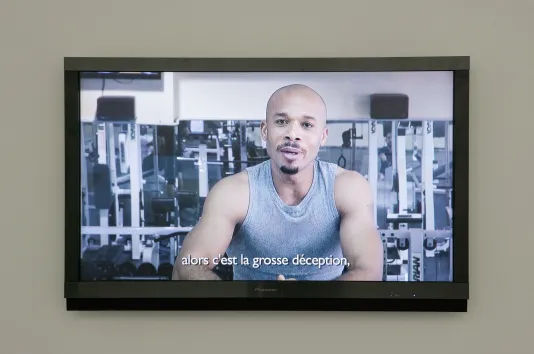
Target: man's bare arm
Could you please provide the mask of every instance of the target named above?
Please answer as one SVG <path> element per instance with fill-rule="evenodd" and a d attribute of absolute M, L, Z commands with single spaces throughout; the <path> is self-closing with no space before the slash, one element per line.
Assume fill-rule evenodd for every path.
<path fill-rule="evenodd" d="M 374 219 L 374 196 L 369 183 L 358 173 L 351 171 L 345 171 L 336 182 L 336 204 L 341 215 L 340 237 L 344 257 L 349 261 L 348 271 L 336 280 L 344 281 L 381 281 L 383 274 L 383 245 L 376 227 Z"/>
<path fill-rule="evenodd" d="M 199 222 L 185 238 L 174 267 L 172 280 L 221 280 L 213 271 L 215 264 L 212 259 L 224 254 L 232 238 L 235 227 L 243 218 L 248 208 L 248 180 L 246 175 L 238 174 L 221 180 L 211 189 L 204 203 L 203 212 Z M 207 259 L 208 264 L 190 265 L 183 264 L 182 259 L 188 258 Z"/>

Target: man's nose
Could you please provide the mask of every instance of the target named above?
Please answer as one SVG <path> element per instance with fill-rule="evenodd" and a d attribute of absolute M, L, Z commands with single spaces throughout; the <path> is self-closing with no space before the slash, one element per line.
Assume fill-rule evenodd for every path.
<path fill-rule="evenodd" d="M 288 140 L 300 140 L 298 124 L 294 123 L 290 124 L 289 124 L 286 132 L 285 139 Z"/>

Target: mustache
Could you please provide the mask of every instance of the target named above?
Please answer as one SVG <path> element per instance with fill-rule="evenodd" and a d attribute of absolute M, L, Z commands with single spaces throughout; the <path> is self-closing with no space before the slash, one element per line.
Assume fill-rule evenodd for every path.
<path fill-rule="evenodd" d="M 301 150 L 300 145 L 297 143 L 285 142 L 287 143 L 282 144 L 277 146 L 276 150 L 279 151 L 284 148 L 293 148 Z"/>

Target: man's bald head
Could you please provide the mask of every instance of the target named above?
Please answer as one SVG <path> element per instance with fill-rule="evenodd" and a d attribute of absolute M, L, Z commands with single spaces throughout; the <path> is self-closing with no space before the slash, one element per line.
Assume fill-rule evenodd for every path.
<path fill-rule="evenodd" d="M 266 111 L 266 120 L 261 123 L 262 140 L 266 141 L 267 152 L 271 159 L 272 167 L 280 171 L 285 175 L 294 175 L 312 166 L 318 154 L 320 147 L 326 143 L 328 132 L 326 125 L 327 113 L 325 102 L 317 92 L 303 84 L 295 84 L 282 87 L 274 92 L 268 100 Z"/>
<path fill-rule="evenodd" d="M 280 113 L 286 114 L 289 112 L 280 112 L 281 109 L 287 101 L 300 101 L 302 106 L 308 106 L 311 112 L 313 110 L 313 118 L 319 121 L 326 123 L 327 112 L 326 105 L 323 99 L 316 91 L 305 85 L 301 84 L 293 84 L 285 86 L 278 89 L 272 94 L 267 103 L 266 112 L 266 118 L 272 117 Z"/>

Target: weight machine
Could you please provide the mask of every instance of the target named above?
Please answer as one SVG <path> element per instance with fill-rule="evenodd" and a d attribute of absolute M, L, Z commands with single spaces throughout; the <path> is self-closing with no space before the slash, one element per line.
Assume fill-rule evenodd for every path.
<path fill-rule="evenodd" d="M 166 183 L 166 179 L 159 175 L 158 158 L 155 158 L 153 171 L 142 172 L 142 157 L 140 139 L 140 126 L 136 124 L 134 116 L 118 115 L 118 111 L 110 111 L 104 107 L 97 107 L 97 115 L 94 123 L 97 128 L 98 164 L 109 173 L 109 180 L 93 193 L 103 200 L 99 208 L 100 218 L 98 226 L 92 226 L 88 221 L 82 225 L 82 235 L 100 235 L 100 247 L 110 243 L 109 235 L 131 235 L 131 245 L 126 245 L 124 250 L 131 251 L 131 260 L 152 263 L 156 268 L 159 264 L 159 247 L 161 239 L 169 240 L 171 263 L 180 249 L 177 236 L 184 235 L 191 231 L 191 226 L 180 226 L 180 216 L 165 226 L 146 227 L 145 223 L 146 207 L 143 192 L 147 182 L 148 175 L 153 174 L 157 182 Z M 177 161 L 192 161 L 198 171 L 198 189 L 194 191 L 201 206 L 210 189 L 209 184 L 208 165 L 223 165 L 221 158 L 224 154 L 224 147 L 221 146 L 218 134 L 222 136 L 222 129 L 208 133 L 204 132 L 203 125 L 204 121 L 191 121 L 191 131 L 186 141 L 195 141 L 195 146 L 184 146 L 184 155 L 196 157 L 177 157 Z M 163 213 L 169 210 L 180 212 L 177 197 L 187 192 L 175 190 L 175 195 L 168 198 L 157 198 L 157 203 L 152 202 L 151 208 Z M 131 226 L 123 226 L 119 198 L 122 194 L 130 197 Z M 239 127 L 238 136 L 241 143 L 242 159 L 230 161 L 232 163 L 240 163 L 244 166 L 248 165 L 246 149 L 246 123 Z M 82 195 L 87 194 L 87 168 L 84 152 L 82 162 Z M 109 208 L 114 203 L 116 226 L 109 226 Z M 83 203 L 82 212 L 89 216 L 88 203 Z M 117 125 L 121 128 L 127 126 L 127 132 L 120 131 L 115 137 Z M 209 161 L 208 155 L 215 155 L 215 161 Z M 121 184 L 130 183 L 129 188 L 121 188 Z M 216 142 L 214 148 L 207 145 L 212 142 Z M 126 175 L 117 176 L 118 170 Z M 118 141 L 118 154 L 114 152 Z M 154 145 L 157 154 L 157 139 Z M 175 175 L 175 185 L 179 185 L 177 179 Z M 229 151 L 231 157 L 231 145 Z M 84 249 L 82 244 L 82 254 Z"/>
<path fill-rule="evenodd" d="M 398 207 L 396 211 L 388 209 L 386 220 L 390 229 L 408 229 L 410 224 L 421 224 L 421 228 L 428 230 L 434 230 L 435 227 L 433 170 L 434 162 L 434 150 L 433 121 L 422 121 L 422 138 L 423 144 L 422 148 L 421 175 L 421 182 L 413 173 L 413 169 L 408 169 L 406 162 L 406 136 L 415 132 L 416 127 L 412 125 L 410 121 L 403 121 L 399 122 L 393 121 L 392 124 L 392 165 L 394 173 L 396 177 L 393 183 L 396 187 Z M 415 185 L 421 190 L 422 197 L 421 204 L 421 212 L 414 212 L 416 202 L 415 194 L 416 188 L 413 189 L 412 202 L 412 208 L 409 208 L 408 183 L 408 175 L 411 175 Z M 377 179 L 372 176 L 377 174 L 377 146 L 371 146 L 376 141 L 376 137 L 370 140 L 369 175 L 371 179 L 371 183 Z M 370 125 L 372 128 L 373 122 Z"/>
<path fill-rule="evenodd" d="M 408 229 L 408 224 L 419 223 L 423 226 L 423 215 L 420 213 L 415 213 L 408 208 L 408 173 L 406 161 L 406 135 L 414 129 L 409 122 L 392 122 L 392 134 L 393 164 L 396 177 L 393 184 L 396 185 L 398 207 L 396 212 L 392 210 L 388 209 L 386 219 L 390 229 L 396 228 L 401 229 Z M 423 154 L 426 158 L 429 154 L 425 153 L 431 149 L 433 154 L 433 148 L 424 143 L 425 152 Z M 425 214 L 430 210 L 424 210 Z M 424 162 L 423 167 L 424 170 Z"/>
<path fill-rule="evenodd" d="M 407 229 L 405 230 L 379 230 L 384 246 L 384 280 L 389 281 L 407 281 L 412 282 L 433 281 L 433 279 L 425 279 L 425 264 L 428 260 L 428 255 L 441 250 L 436 246 L 440 243 L 448 243 L 452 245 L 452 230 L 435 230 Z M 449 281 L 453 280 L 453 271 L 452 252 L 450 252 L 447 272 Z M 405 253 L 403 258 L 388 257 L 388 249 L 395 249 L 401 254 Z M 401 269 L 390 273 L 389 269 L 394 267 Z"/>
<path fill-rule="evenodd" d="M 377 133 L 378 122 L 375 120 L 370 120 L 368 126 L 369 131 L 368 135 L 369 137 L 369 157 L 368 176 L 368 180 L 371 186 L 373 192 L 374 208 L 374 218 L 375 224 L 378 229 L 377 209 L 378 191 L 378 131 Z"/>
<path fill-rule="evenodd" d="M 397 274 L 391 271 L 385 277 L 390 280 L 398 280 L 399 276 L 407 278 L 411 281 L 423 280 L 416 274 L 423 274 L 416 269 L 422 269 L 420 263 L 429 258 L 434 257 L 433 250 L 449 252 L 449 263 L 452 268 L 452 233 L 450 229 L 443 231 L 435 231 L 435 210 L 434 197 L 435 193 L 440 191 L 435 188 L 434 131 L 434 121 L 411 122 L 402 121 L 400 122 L 393 122 L 392 133 L 393 166 L 396 179 L 394 183 L 397 194 L 398 210 L 394 211 L 388 209 L 386 221 L 388 222 L 388 230 L 381 231 L 381 236 L 389 235 L 387 239 L 394 242 L 384 242 L 385 251 L 394 253 L 386 263 L 389 267 L 396 262 L 402 264 L 408 260 L 410 273 L 405 272 Z M 420 159 L 421 165 L 413 168 L 421 168 L 421 181 L 419 181 L 412 168 L 407 168 L 406 159 L 406 138 L 411 132 L 415 133 L 419 125 L 422 132 L 422 155 Z M 409 197 L 408 178 L 409 174 L 412 178 L 414 184 L 412 200 L 416 206 L 416 193 L 419 192 L 421 196 L 421 206 L 419 210 L 409 206 Z M 370 160 L 370 169 L 374 169 L 372 162 L 377 161 L 378 157 L 372 156 Z M 406 250 L 410 251 L 407 257 L 401 255 Z M 448 156 L 448 141 L 446 137 L 446 148 Z M 377 149 L 371 149 L 370 154 L 374 153 Z M 451 268 L 448 276 L 453 276 Z"/>
<path fill-rule="evenodd" d="M 133 97 L 111 97 L 103 96 L 98 99 L 95 119 L 97 148 L 97 162 L 95 166 L 93 199 L 95 208 L 99 210 L 99 221 L 98 226 L 90 226 L 89 199 L 86 157 L 83 128 L 82 124 L 82 162 L 81 166 L 82 182 L 82 212 L 85 216 L 81 231 L 82 235 L 82 254 L 85 246 L 84 235 L 100 235 L 100 247 L 110 244 L 109 235 L 131 235 L 131 259 L 158 264 L 158 244 L 149 240 L 145 240 L 145 235 L 156 235 L 162 233 L 188 231 L 192 228 L 172 227 L 168 228 L 156 227 L 145 227 L 145 204 L 143 190 L 149 176 L 154 175 L 157 184 L 167 181 L 160 175 L 157 157 L 152 171 L 142 172 L 142 160 L 140 134 L 140 125 L 136 124 L 135 113 L 135 102 Z M 122 215 L 119 205 L 119 198 L 122 194 L 130 197 L 131 222 L 129 227 L 124 227 Z M 114 204 L 115 226 L 109 226 L 109 207 Z M 117 136 L 118 146 L 117 150 L 119 154 L 117 162 L 115 133 L 116 125 L 122 127 Z M 157 155 L 158 144 L 156 139 L 154 143 L 154 148 Z M 121 188 L 120 184 L 129 184 L 129 189 Z M 117 167 L 125 175 L 118 177 Z"/>

